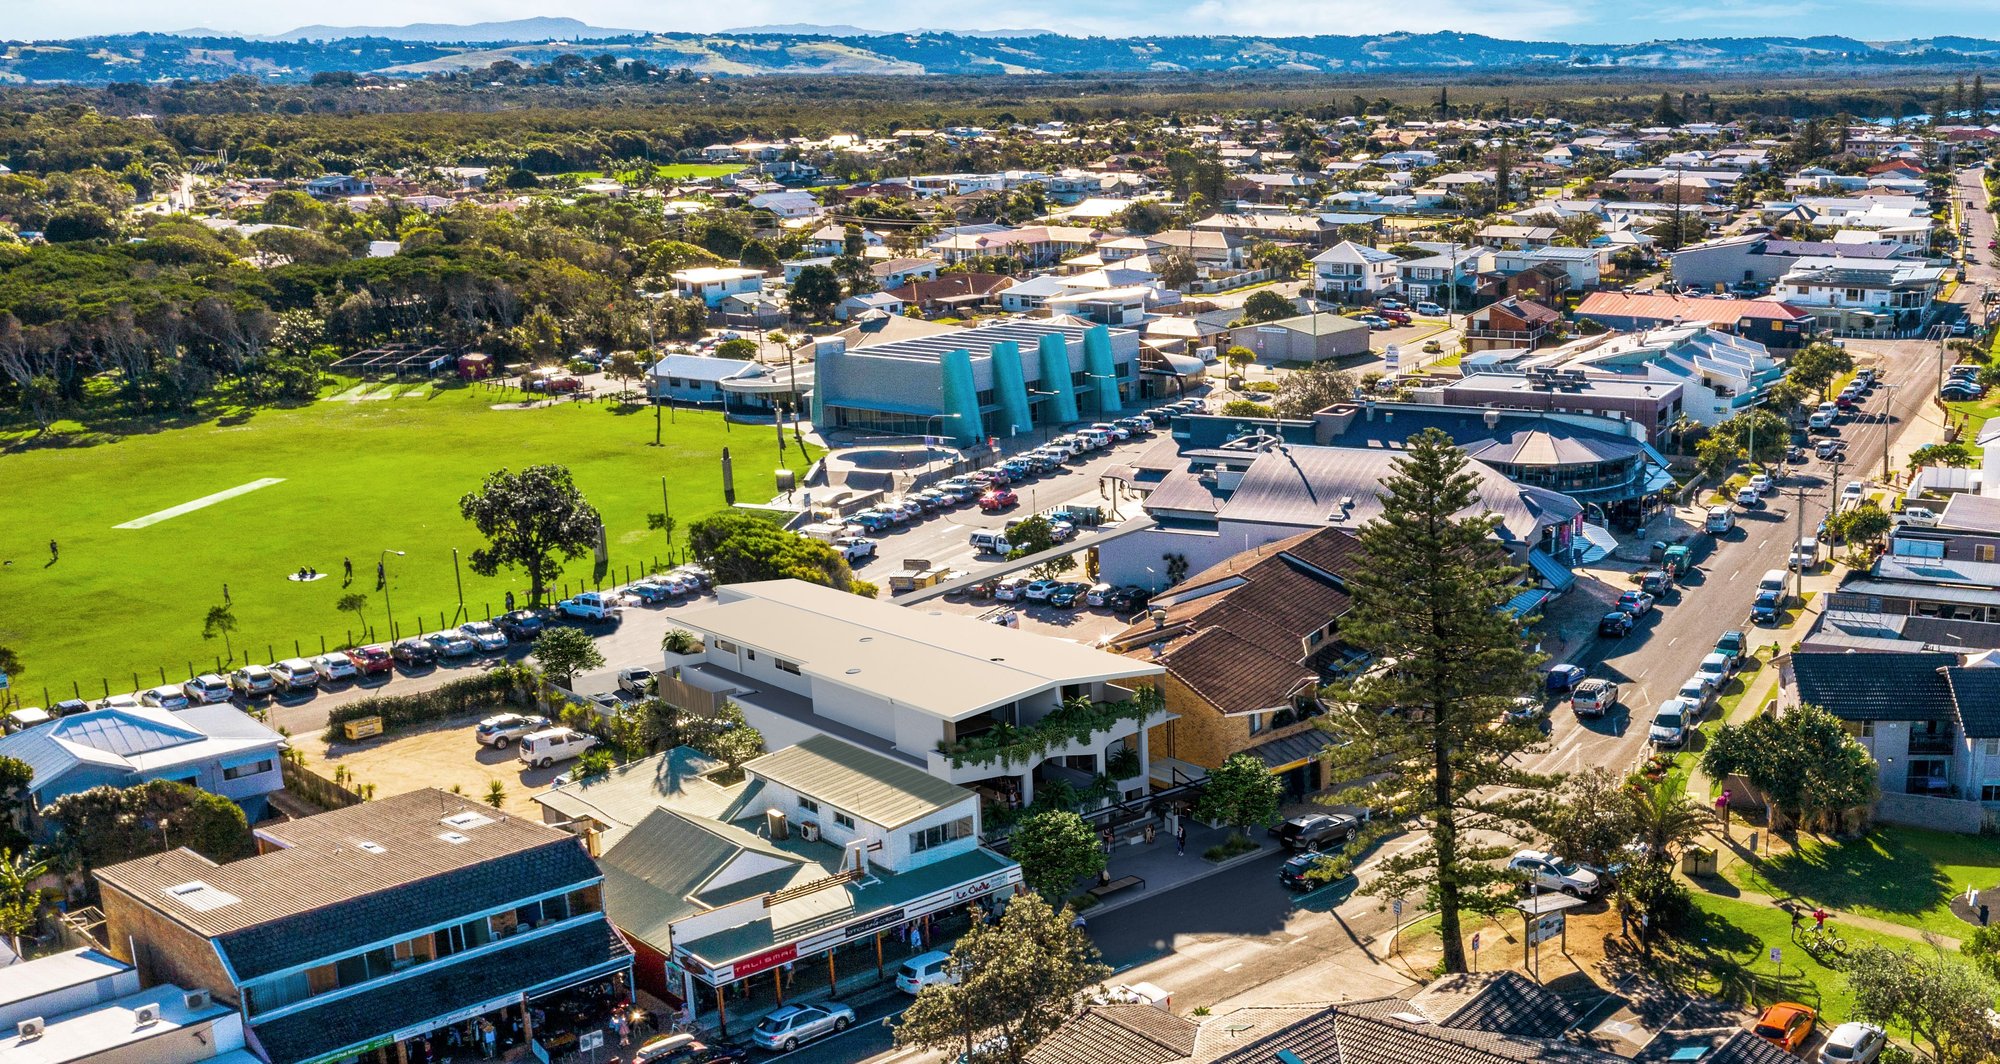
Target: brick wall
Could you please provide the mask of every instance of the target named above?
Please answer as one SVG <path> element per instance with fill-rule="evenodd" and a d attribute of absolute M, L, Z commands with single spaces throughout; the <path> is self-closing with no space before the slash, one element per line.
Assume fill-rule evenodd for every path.
<path fill-rule="evenodd" d="M 102 891 L 101 907 L 106 917 L 104 935 L 111 954 L 136 966 L 146 987 L 171 982 L 185 988 L 207 988 L 218 1001 L 237 1004 L 236 990 L 211 943 L 122 891 L 106 886 Z"/>
<path fill-rule="evenodd" d="M 1180 718 L 1154 727 L 1148 734 L 1149 752 L 1153 757 L 1171 757 L 1210 769 L 1217 767 L 1231 755 L 1262 743 L 1310 730 L 1314 725 L 1310 719 L 1278 728 L 1268 728 L 1252 736 L 1249 717 L 1226 717 L 1210 702 L 1169 672 L 1159 678 L 1167 709 Z"/>

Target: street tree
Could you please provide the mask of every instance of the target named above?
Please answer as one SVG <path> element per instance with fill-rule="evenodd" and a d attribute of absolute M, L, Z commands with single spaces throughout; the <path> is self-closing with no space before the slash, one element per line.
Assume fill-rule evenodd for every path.
<path fill-rule="evenodd" d="M 1913 470 L 1933 466 L 1964 468 L 1972 466 L 1978 458 L 1966 445 L 1955 443 L 1935 443 L 1924 445 L 1913 451 L 1908 460 L 1908 467 Z"/>
<path fill-rule="evenodd" d="M 1092 827 L 1078 814 L 1065 810 L 1053 809 L 1026 816 L 1017 823 L 1009 836 L 1010 854 L 1021 866 L 1023 883 L 1046 898 L 1059 902 L 1078 880 L 1099 874 L 1106 867 L 1107 858 Z"/>
<path fill-rule="evenodd" d="M 1604 868 L 1617 861 L 1637 831 L 1633 806 L 1624 780 L 1604 767 L 1594 767 L 1565 776 L 1554 789 L 1543 793 L 1542 806 L 1535 817 L 1537 826 L 1546 837 L 1549 849 L 1568 858 Z"/>
<path fill-rule="evenodd" d="M 367 595 L 359 592 L 349 592 L 341 596 L 336 603 L 337 610 L 353 614 L 357 626 L 363 634 L 363 639 L 367 639 L 367 627 L 363 615 L 368 603 Z"/>
<path fill-rule="evenodd" d="M 1179 251 L 1168 251 L 1163 254 L 1157 273 L 1158 280 L 1168 288 L 1181 289 L 1193 284 L 1199 278 L 1196 264 L 1190 256 Z"/>
<path fill-rule="evenodd" d="M 531 655 L 549 679 L 566 688 L 570 686 L 576 673 L 604 666 L 605 659 L 588 633 L 573 627 L 549 627 L 540 633 L 532 645 Z"/>
<path fill-rule="evenodd" d="M 823 265 L 811 265 L 800 270 L 790 290 L 790 299 L 794 315 L 818 320 L 827 317 L 843 297 L 839 277 L 833 269 Z"/>
<path fill-rule="evenodd" d="M 1046 516 L 1038 514 L 1024 520 L 1007 531 L 1006 536 L 1010 546 L 1009 559 L 1017 559 L 1033 556 L 1053 549 L 1059 545 L 1054 538 L 1053 525 Z M 1042 562 L 1031 568 L 1029 576 L 1037 580 L 1052 580 L 1076 568 L 1075 558 L 1069 554 L 1063 554 Z"/>
<path fill-rule="evenodd" d="M 695 520 L 689 524 L 688 551 L 712 573 L 717 584 L 791 578 L 844 590 L 851 588 L 852 574 L 847 562 L 826 543 L 791 533 L 766 518 L 742 511 L 724 510 Z"/>
<path fill-rule="evenodd" d="M 743 337 L 736 337 L 718 344 L 714 353 L 716 357 L 741 361 L 746 361 L 756 357 L 758 349 L 757 341 Z"/>
<path fill-rule="evenodd" d="M 1836 378 L 1854 368 L 1853 358 L 1846 349 L 1827 341 L 1814 341 L 1793 356 L 1788 367 L 1788 377 L 1823 398 Z"/>
<path fill-rule="evenodd" d="M 461 497 L 460 511 L 489 542 L 471 553 L 468 564 L 479 575 L 492 577 L 504 568 L 519 568 L 530 581 L 530 605 L 540 605 L 548 585 L 561 573 L 563 560 L 577 558 L 601 543 L 602 518 L 576 487 L 567 467 L 548 463 L 525 467 L 518 474 L 502 469 L 489 475 L 480 490 Z"/>
<path fill-rule="evenodd" d="M 1851 952 L 1844 963 L 1857 1017 L 1909 1032 L 1913 1041 L 1925 1047 L 1933 1064 L 1972 1064 L 1989 1060 L 2000 1047 L 2000 1036 L 1988 1018 L 2000 988 L 1974 968 L 1947 955 L 1934 938 L 1927 937 L 1929 951 L 1908 947 L 1894 949 L 1874 943 Z"/>
<path fill-rule="evenodd" d="M 1008 900 L 997 924 L 975 919 L 969 931 L 954 945 L 947 966 L 960 981 L 926 986 L 893 1025 L 897 1045 L 963 1053 L 970 1064 L 1019 1064 L 1042 1040 L 1083 1011 L 1087 992 L 1110 974 L 1084 932 L 1072 924 L 1069 913 L 1051 907 L 1038 893 L 1022 892 Z"/>
<path fill-rule="evenodd" d="M 1221 357 L 1223 362 L 1229 366 L 1239 375 L 1245 372 L 1249 366 L 1255 363 L 1257 357 L 1255 352 L 1246 347 L 1236 345 L 1227 348 Z"/>
<path fill-rule="evenodd" d="M 1414 434 L 1383 484 L 1382 513 L 1360 529 L 1361 557 L 1348 582 L 1353 605 L 1342 621 L 1343 641 L 1394 667 L 1376 669 L 1326 692 L 1335 709 L 1318 723 L 1343 739 L 1326 762 L 1329 779 L 1363 781 L 1341 789 L 1328 800 L 1381 810 L 1361 832 L 1356 849 L 1388 832 L 1408 829 L 1422 834 L 1420 844 L 1382 860 L 1382 874 L 1363 890 L 1387 898 L 1424 890 L 1439 915 L 1445 972 L 1466 971 L 1461 915 L 1495 910 L 1511 902 L 1516 881 L 1498 862 L 1514 848 L 1500 840 L 1527 836 L 1536 792 L 1550 784 L 1515 767 L 1514 756 L 1537 746 L 1539 734 L 1529 729 L 1492 727 L 1514 699 L 1534 687 L 1534 655 L 1523 647 L 1517 620 L 1503 611 L 1518 573 L 1494 537 L 1495 519 L 1481 505 L 1469 458 L 1440 430 Z"/>
<path fill-rule="evenodd" d="M 1846 732 L 1838 718 L 1821 708 L 1807 703 L 1776 715 L 1757 715 L 1738 725 L 1725 724 L 1712 736 L 1701 758 L 1702 773 L 1719 780 L 1738 773 L 1766 797 L 1774 812 L 1773 831 L 1786 821 L 1811 829 L 1835 828 L 1869 808 L 1878 795 L 1877 767 L 1868 750 Z"/>
<path fill-rule="evenodd" d="M 175 781 L 154 780 L 132 787 L 102 786 L 67 795 L 46 807 L 45 817 L 59 828 L 59 837 L 84 872 L 184 846 L 219 864 L 251 855 L 256 850 L 243 809 L 228 799 Z"/>
<path fill-rule="evenodd" d="M 1644 861 L 1654 864 L 1669 864 L 1680 849 L 1697 838 L 1708 821 L 1710 815 L 1687 795 L 1685 788 L 1671 778 L 1641 784 L 1637 783 L 1623 790 L 1630 812 L 1633 836 L 1644 852 Z"/>
<path fill-rule="evenodd" d="M 1246 753 L 1239 753 L 1231 756 L 1209 774 L 1197 808 L 1197 815 L 1203 819 L 1226 823 L 1245 835 L 1251 826 L 1273 822 L 1279 813 L 1281 783 L 1258 758 Z"/>
<path fill-rule="evenodd" d="M 621 390 L 621 398 L 629 394 L 631 381 L 644 376 L 646 371 L 644 360 L 634 351 L 619 351 L 612 354 L 607 364 L 607 374 L 620 382 Z"/>
<path fill-rule="evenodd" d="M 1306 419 L 1314 412 L 1335 404 L 1351 400 L 1355 392 L 1355 382 L 1351 374 L 1330 369 L 1316 363 L 1305 370 L 1289 373 L 1280 380 L 1279 389 L 1272 402 L 1272 413 L 1281 418 Z"/>
<path fill-rule="evenodd" d="M 1890 515 L 1873 502 L 1864 502 L 1831 516 L 1827 522 L 1827 530 L 1830 538 L 1843 542 L 1862 544 L 1879 541 L 1889 533 L 1894 524 Z"/>
<path fill-rule="evenodd" d="M 713 715 L 683 714 L 681 721 L 681 741 L 705 755 L 725 763 L 727 768 L 714 776 L 718 783 L 731 784 L 742 778 L 741 765 L 765 753 L 765 740 L 761 732 L 746 721 L 739 706 L 732 700 L 725 699 Z"/>
<path fill-rule="evenodd" d="M 0 849 L 0 934 L 5 936 L 14 955 L 21 955 L 20 936 L 35 929 L 44 892 L 32 884 L 51 870 L 52 862 L 44 855 L 38 855 L 24 848 L 20 850 Z"/>
<path fill-rule="evenodd" d="M 1243 316 L 1246 321 L 1254 324 L 1275 321 L 1297 316 L 1299 312 L 1295 303 L 1275 290 L 1263 289 L 1250 295 L 1242 306 Z"/>

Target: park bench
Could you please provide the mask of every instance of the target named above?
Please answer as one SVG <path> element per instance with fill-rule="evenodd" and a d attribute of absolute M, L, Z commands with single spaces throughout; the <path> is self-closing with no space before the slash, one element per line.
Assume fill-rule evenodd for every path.
<path fill-rule="evenodd" d="M 1145 880 L 1138 876 L 1129 875 L 1098 884 L 1090 888 L 1088 893 L 1100 900 L 1121 891 L 1134 888 L 1144 888 Z"/>

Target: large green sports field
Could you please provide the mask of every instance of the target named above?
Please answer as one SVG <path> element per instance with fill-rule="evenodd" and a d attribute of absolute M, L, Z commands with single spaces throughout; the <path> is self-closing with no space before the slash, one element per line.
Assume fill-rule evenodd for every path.
<path fill-rule="evenodd" d="M 203 618 L 227 588 L 239 628 L 231 636 L 236 654 L 290 656 L 295 639 L 308 653 L 346 642 L 356 619 L 334 605 L 349 590 L 369 596 L 364 619 L 386 633 L 384 595 L 375 588 L 375 566 L 384 548 L 407 552 L 387 558 L 392 606 L 400 630 L 422 617 L 431 629 L 457 608 L 452 548 L 467 554 L 482 543 L 456 505 L 492 471 L 541 463 L 563 463 L 606 522 L 611 574 L 621 580 L 667 554 L 664 536 L 647 528 L 647 514 L 660 511 L 663 475 L 678 526 L 723 506 L 720 450 L 730 446 L 740 500 L 768 500 L 779 461 L 773 428 L 725 424 L 718 413 L 679 410 L 664 426 L 664 446 L 655 447 L 652 409 L 572 402 L 530 409 L 494 409 L 518 394 L 476 385 L 379 389 L 395 398 L 321 402 L 68 447 L 42 446 L 0 454 L 0 561 L 0 641 L 23 659 L 17 692 L 28 705 L 71 696 L 73 682 L 87 697 L 134 685 L 186 678 L 189 667 L 213 668 L 224 641 L 203 639 Z M 508 589 L 525 599 L 526 583 L 510 573 L 485 579 L 463 570 L 465 600 L 473 618 L 499 612 Z M 592 576 L 588 553 L 565 567 L 571 586 Z M 304 565 L 332 575 L 312 583 L 286 579 Z M 161 513 L 238 489 L 240 493 L 165 517 Z M 792 445 L 785 464 L 801 474 L 807 463 Z M 354 564 L 354 585 L 343 588 L 342 559 Z M 59 542 L 59 558 L 50 565 L 49 540 Z"/>

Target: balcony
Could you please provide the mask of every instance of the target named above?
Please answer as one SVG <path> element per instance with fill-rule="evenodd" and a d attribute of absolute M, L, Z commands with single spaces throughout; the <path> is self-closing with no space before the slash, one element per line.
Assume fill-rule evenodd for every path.
<path fill-rule="evenodd" d="M 1910 737 L 1907 752 L 1911 757 L 1928 756 L 1948 756 L 1956 752 L 1957 740 L 1955 733 L 1949 731 L 1933 733 L 1917 732 L 1913 731 Z"/>
<path fill-rule="evenodd" d="M 1070 700 L 1029 726 L 1015 727 L 1004 723 L 955 741 L 942 742 L 926 756 L 930 772 L 953 783 L 967 783 L 995 776 L 1031 772 L 1038 763 L 1051 757 L 1096 755 L 1107 742 L 1135 734 L 1168 718 L 1162 697 L 1150 686 L 1131 693 L 1131 698 L 1103 703 L 1082 698 Z"/>

